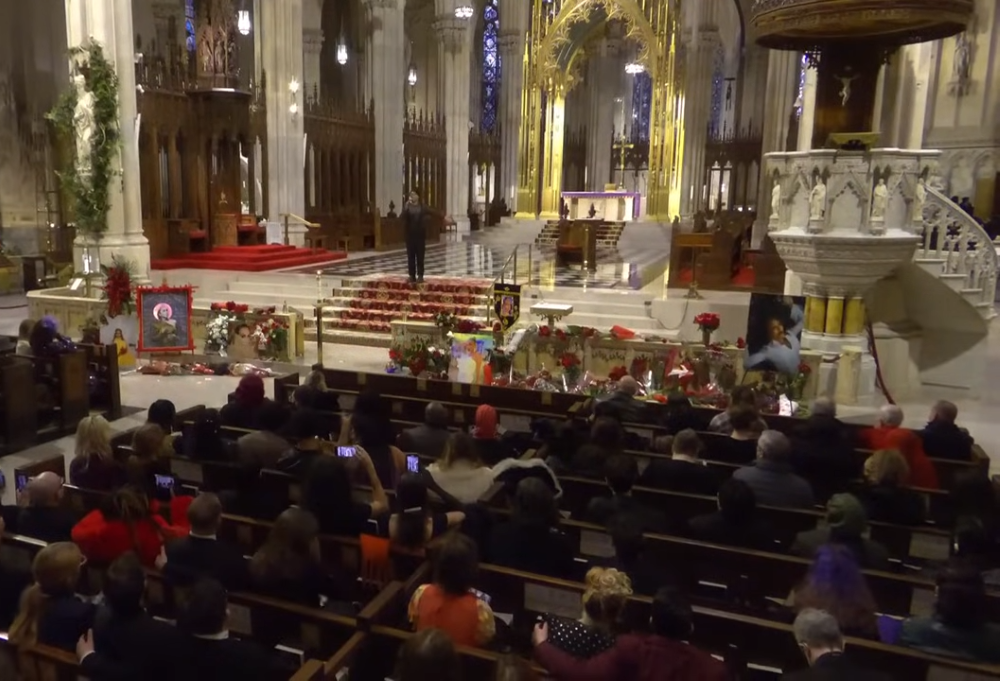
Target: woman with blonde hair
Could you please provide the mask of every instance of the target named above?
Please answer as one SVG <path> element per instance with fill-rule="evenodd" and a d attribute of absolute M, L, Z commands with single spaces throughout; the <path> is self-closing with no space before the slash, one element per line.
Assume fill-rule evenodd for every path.
<path fill-rule="evenodd" d="M 474 438 L 467 433 L 457 432 L 449 436 L 442 459 L 428 466 L 427 470 L 437 485 L 446 492 L 464 504 L 474 503 L 492 486 L 494 479 L 493 470 L 484 464 L 480 458 Z"/>
<path fill-rule="evenodd" d="M 549 630 L 548 642 L 575 657 L 582 659 L 589 659 L 613 647 L 622 614 L 629 598 L 633 593 L 631 581 L 627 574 L 612 568 L 593 567 L 587 573 L 585 579 L 586 589 L 582 597 L 583 611 L 581 618 L 574 621 L 547 615 Z"/>
<path fill-rule="evenodd" d="M 45 547 L 35 556 L 32 566 L 34 583 L 26 589 L 22 595 L 18 614 L 10 628 L 9 641 L 16 645 L 33 645 L 38 643 L 74 652 L 78 639 L 92 627 L 96 607 L 78 598 L 75 591 L 84 560 L 80 550 L 75 544 L 68 542 L 58 542 Z"/>
<path fill-rule="evenodd" d="M 82 488 L 103 491 L 111 491 L 126 483 L 125 469 L 114 459 L 111 443 L 111 428 L 105 417 L 98 415 L 92 415 L 82 418 L 78 425 L 75 440 L 75 456 L 70 464 L 69 475 L 71 484 Z"/>
<path fill-rule="evenodd" d="M 927 510 L 925 499 L 921 494 L 907 486 L 910 472 L 907 462 L 903 455 L 895 450 L 886 449 L 877 451 L 866 460 L 864 466 L 864 482 L 851 491 L 861 502 L 866 509 L 869 520 L 907 525 L 917 525 L 924 522 Z"/>

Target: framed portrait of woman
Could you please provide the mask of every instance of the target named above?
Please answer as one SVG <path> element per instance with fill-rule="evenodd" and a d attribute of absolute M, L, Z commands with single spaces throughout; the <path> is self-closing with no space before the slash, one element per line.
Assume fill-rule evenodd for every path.
<path fill-rule="evenodd" d="M 139 352 L 172 352 L 194 350 L 194 343 L 191 323 L 192 301 L 192 287 L 163 286 L 161 287 L 140 287 L 136 289 L 137 308 L 139 317 L 139 335 L 137 348 Z"/>

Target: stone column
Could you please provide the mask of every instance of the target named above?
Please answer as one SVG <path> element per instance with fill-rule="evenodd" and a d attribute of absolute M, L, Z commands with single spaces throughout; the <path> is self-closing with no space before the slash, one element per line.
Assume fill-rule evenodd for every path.
<path fill-rule="evenodd" d="M 770 63 L 769 56 L 773 51 L 753 45 L 747 45 L 744 50 L 744 57 L 740 77 L 742 81 L 739 88 L 740 96 L 737 129 L 750 132 L 763 129 L 764 125 L 765 111 L 768 99 L 775 95 L 768 88 L 768 81 L 770 74 Z"/>
<path fill-rule="evenodd" d="M 470 179 L 469 156 L 469 128 L 470 112 L 472 20 L 458 18 L 453 13 L 439 15 L 434 23 L 434 29 L 442 47 L 439 82 L 441 86 L 439 93 L 442 100 L 439 110 L 444 113 L 447 142 L 447 149 L 445 211 L 456 221 L 458 233 L 470 232 L 469 207 L 469 185 Z"/>
<path fill-rule="evenodd" d="M 685 128 L 682 173 L 682 193 L 680 207 L 682 219 L 690 219 L 703 205 L 703 187 L 705 179 L 705 149 L 711 109 L 712 87 L 716 53 L 720 42 L 718 32 L 714 29 L 697 29 L 687 36 L 687 71 L 685 76 L 684 107 Z"/>
<path fill-rule="evenodd" d="M 302 42 L 303 56 L 303 80 L 310 98 L 314 94 L 318 97 L 321 93 L 321 76 L 320 57 L 324 39 L 324 35 L 322 29 L 308 28 L 303 30 Z"/>
<path fill-rule="evenodd" d="M 113 179 L 109 188 L 111 207 L 107 218 L 108 227 L 97 247 L 89 249 L 91 257 L 98 256 L 103 264 L 109 264 L 112 255 L 118 254 L 134 262 L 140 280 L 148 279 L 150 258 L 148 241 L 143 234 L 141 204 L 136 92 L 131 0 L 66 0 L 67 43 L 70 48 L 86 45 L 92 38 L 102 45 L 106 58 L 115 68 L 118 78 L 119 122 L 122 144 L 118 158 L 112 166 L 120 171 L 120 179 Z M 74 244 L 74 261 L 78 272 L 82 270 L 83 248 L 87 240 L 80 234 Z"/>
<path fill-rule="evenodd" d="M 620 59 L 621 40 L 608 38 L 595 43 L 588 67 L 587 81 L 590 85 L 588 91 L 589 97 L 588 108 L 589 114 L 587 126 L 588 133 L 586 162 L 588 169 L 589 190 L 594 191 L 603 191 L 605 183 L 610 182 L 611 170 L 617 160 L 612 158 L 611 148 L 615 119 L 615 97 L 610 95 L 621 80 Z"/>
<path fill-rule="evenodd" d="M 500 33 L 499 38 L 499 49 L 501 62 L 500 105 L 499 115 L 502 144 L 500 173 L 501 197 L 505 199 L 512 215 L 517 212 L 517 194 L 519 171 L 519 146 L 522 110 L 522 96 L 524 88 L 524 56 L 530 3 L 523 0 L 499 0 Z"/>
<path fill-rule="evenodd" d="M 797 151 L 810 151 L 812 147 L 812 142 L 815 117 L 818 74 L 818 69 L 810 67 L 806 69 L 806 75 L 802 98 L 802 112 L 799 124 Z"/>
<path fill-rule="evenodd" d="M 366 59 L 369 70 L 367 96 L 374 100 L 375 138 L 375 206 L 381 215 L 389 213 L 391 201 L 398 212 L 403 206 L 403 130 L 405 111 L 405 82 L 406 74 L 404 29 L 404 0 L 366 0 L 371 13 L 372 32 Z"/>
<path fill-rule="evenodd" d="M 796 92 L 795 85 L 798 74 L 798 53 L 784 51 L 768 50 L 767 58 L 766 96 L 764 102 L 762 125 L 762 154 L 786 150 L 787 141 Z M 770 216 L 770 195 L 773 184 L 767 173 L 766 164 L 762 163 L 757 202 L 758 211 L 753 228 L 752 242 L 755 248 L 759 248 L 762 240 L 767 233 Z"/>
<path fill-rule="evenodd" d="M 267 217 L 268 223 L 284 225 L 285 214 L 305 215 L 305 202 L 303 126 L 305 87 L 303 83 L 302 16 L 302 0 L 270 0 L 261 3 L 260 28 L 262 47 L 261 61 L 266 77 L 267 139 L 269 213 Z M 304 246 L 305 226 L 289 223 L 289 242 L 294 245 Z"/>

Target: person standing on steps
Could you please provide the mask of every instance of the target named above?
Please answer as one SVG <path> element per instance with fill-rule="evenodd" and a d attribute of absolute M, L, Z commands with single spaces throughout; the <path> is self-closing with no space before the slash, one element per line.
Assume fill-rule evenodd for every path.
<path fill-rule="evenodd" d="M 409 283 L 423 283 L 425 250 L 426 246 L 426 220 L 428 216 L 427 208 L 421 203 L 419 194 L 415 191 L 411 191 L 402 213 L 404 225 Z"/>

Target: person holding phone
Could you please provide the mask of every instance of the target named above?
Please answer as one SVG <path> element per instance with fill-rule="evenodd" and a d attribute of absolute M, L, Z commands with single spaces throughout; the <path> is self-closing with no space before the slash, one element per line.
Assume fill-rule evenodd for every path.
<path fill-rule="evenodd" d="M 349 536 L 357 536 L 366 530 L 368 520 L 386 515 L 389 509 L 388 498 L 376 472 L 371 459 L 366 450 L 358 445 L 350 448 L 338 447 L 338 454 L 347 449 L 353 450 L 353 457 L 325 456 L 316 460 L 311 467 L 310 474 L 304 481 L 302 506 L 316 517 L 322 533 Z M 352 497 L 351 480 L 349 469 L 350 461 L 363 471 L 372 490 L 372 501 L 368 503 L 355 501 Z"/>
<path fill-rule="evenodd" d="M 486 594 L 479 593 L 472 588 L 478 573 L 478 557 L 475 544 L 466 536 L 454 533 L 444 541 L 434 560 L 434 583 L 419 586 L 413 595 L 408 608 L 408 618 L 417 632 L 432 628 L 442 629 L 457 645 L 480 647 L 488 643 L 495 636 L 495 619 Z"/>

